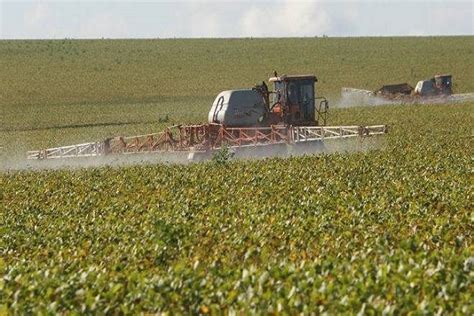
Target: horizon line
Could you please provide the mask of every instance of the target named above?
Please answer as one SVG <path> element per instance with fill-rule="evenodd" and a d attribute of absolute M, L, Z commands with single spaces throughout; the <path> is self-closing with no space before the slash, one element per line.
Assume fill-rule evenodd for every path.
<path fill-rule="evenodd" d="M 210 40 L 233 39 L 237 40 L 252 39 L 316 39 L 339 38 L 339 39 L 350 38 L 421 38 L 444 37 L 474 37 L 474 34 L 456 34 L 452 35 L 441 34 L 437 35 L 359 35 L 334 36 L 326 35 L 304 36 L 294 36 L 272 37 L 263 36 L 231 37 L 154 37 L 80 37 L 46 38 L 0 38 L 0 41 L 12 41 L 29 40 L 33 41 L 60 40 Z"/>

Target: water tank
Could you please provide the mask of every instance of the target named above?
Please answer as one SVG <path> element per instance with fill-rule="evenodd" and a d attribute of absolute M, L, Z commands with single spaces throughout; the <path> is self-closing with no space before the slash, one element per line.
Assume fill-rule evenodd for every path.
<path fill-rule="evenodd" d="M 419 81 L 416 86 L 415 89 L 415 93 L 422 96 L 426 96 L 435 94 L 436 92 L 435 88 L 432 81 L 430 80 L 426 80 L 422 81 Z"/>
<path fill-rule="evenodd" d="M 266 110 L 264 99 L 261 94 L 256 91 L 249 89 L 243 89 L 241 90 L 230 90 L 221 92 L 214 101 L 208 116 L 208 122 L 222 124 L 231 127 L 241 127 L 256 126 L 260 125 L 263 121 Z"/>

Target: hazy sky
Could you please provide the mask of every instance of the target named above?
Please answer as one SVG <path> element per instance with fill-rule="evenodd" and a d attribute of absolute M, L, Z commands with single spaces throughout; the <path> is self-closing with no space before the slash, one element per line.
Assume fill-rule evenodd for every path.
<path fill-rule="evenodd" d="M 30 38 L 151 38 L 194 37 L 262 37 L 317 36 L 325 35 L 334 36 L 442 35 L 474 35 L 473 1 L 469 0 L 456 1 L 448 0 L 418 0 L 414 1 L 398 0 L 293 1 L 289 0 L 257 1 L 125 1 L 10 1 L 0 0 L 0 39 Z"/>

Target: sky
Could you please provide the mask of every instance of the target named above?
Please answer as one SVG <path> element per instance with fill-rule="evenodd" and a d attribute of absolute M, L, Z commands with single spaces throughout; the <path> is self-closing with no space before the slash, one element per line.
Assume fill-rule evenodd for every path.
<path fill-rule="evenodd" d="M 442 35 L 474 35 L 474 0 L 322 0 L 308 1 L 286 0 L 260 1 L 201 1 L 197 0 L 165 1 L 89 1 L 57 1 L 16 1 L 0 0 L 0 39 L 52 39 L 75 38 L 190 38 L 213 37 L 280 37 L 349 36 L 419 36 Z"/>

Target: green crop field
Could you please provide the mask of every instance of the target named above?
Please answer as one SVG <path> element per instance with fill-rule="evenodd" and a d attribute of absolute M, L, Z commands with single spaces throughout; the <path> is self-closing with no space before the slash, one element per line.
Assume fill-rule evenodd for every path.
<path fill-rule="evenodd" d="M 73 40 L 41 41 L 0 41 L 0 146 L 4 146 L 2 159 L 9 159 L 15 153 L 15 160 L 24 158 L 24 151 L 101 139 L 107 137 L 155 132 L 168 125 L 205 121 L 212 101 L 219 92 L 227 89 L 248 88 L 269 78 L 275 69 L 281 74 L 315 73 L 319 79 L 317 94 L 328 97 L 332 105 L 336 104 L 343 86 L 375 89 L 386 83 L 408 82 L 413 85 L 418 81 L 439 73 L 452 72 L 455 93 L 474 92 L 474 36 L 455 37 L 399 38 L 339 38 L 266 39 L 150 40 L 106 40 L 84 41 Z M 363 118 L 362 124 L 371 118 Z"/>
<path fill-rule="evenodd" d="M 343 38 L 191 40 L 0 41 L 0 152 L 0 314 L 39 314 L 72 313 L 107 314 L 168 312 L 172 314 L 238 313 L 281 314 L 311 313 L 320 314 L 473 314 L 474 283 L 474 221 L 473 150 L 474 103 L 427 105 L 331 108 L 329 124 L 389 124 L 391 133 L 379 138 L 376 150 L 249 161 L 208 162 L 186 165 L 154 164 L 59 170 L 7 170 L 9 166 L 24 159 L 25 150 L 101 139 L 105 137 L 157 131 L 170 124 L 205 121 L 212 100 L 220 90 L 249 87 L 271 75 L 274 69 L 282 73 L 315 73 L 319 78 L 318 91 L 336 105 L 340 87 L 349 86 L 374 89 L 385 83 L 404 81 L 413 84 L 436 73 L 452 72 L 455 92 L 474 92 L 474 37 L 393 38 Z"/>

